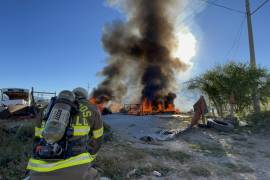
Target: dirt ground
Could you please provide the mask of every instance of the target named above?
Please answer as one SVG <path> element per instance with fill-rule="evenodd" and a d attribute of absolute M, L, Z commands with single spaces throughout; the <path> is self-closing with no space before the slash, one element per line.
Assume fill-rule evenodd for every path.
<path fill-rule="evenodd" d="M 139 179 L 143 180 L 154 179 L 159 179 L 176 180 L 181 179 L 194 180 L 205 180 L 227 179 L 270 180 L 270 134 L 254 134 L 246 130 L 237 130 L 229 133 L 219 132 L 212 129 L 195 128 L 185 134 L 174 140 L 168 141 L 156 141 L 149 143 L 141 141 L 140 138 L 144 136 L 158 137 L 158 131 L 178 128 L 183 129 L 188 125 L 190 119 L 183 117 L 159 116 L 137 116 L 119 115 L 115 114 L 113 115 L 103 116 L 104 121 L 108 123 L 112 128 L 113 132 L 113 137 L 111 141 L 104 143 L 97 157 L 95 165 L 102 177 L 106 177 L 117 180 L 126 179 Z M 24 177 L 25 169 L 31 150 L 33 127 L 34 121 L 23 120 L 9 123 L 2 121 L 1 126 L 8 126 L 10 137 L 7 139 L 3 139 L 6 132 L 2 130 L 1 147 L 0 151 L 1 153 L 0 160 L 1 164 L 0 173 L 0 179 L 22 179 L 20 177 Z M 13 129 L 19 125 L 20 129 Z"/>
<path fill-rule="evenodd" d="M 110 115 L 104 117 L 104 121 L 111 125 L 114 131 L 114 136 L 113 141 L 105 143 L 102 148 L 97 159 L 96 165 L 103 176 L 113 179 L 186 179 L 214 179 L 230 179 L 266 180 L 270 179 L 270 153 L 269 142 L 270 144 L 269 134 L 258 134 L 254 135 L 247 131 L 237 131 L 229 133 L 220 132 L 210 129 L 195 128 L 189 132 L 172 141 L 156 141 L 149 144 L 138 139 L 141 137 L 147 135 L 155 137 L 158 131 L 166 129 L 185 128 L 189 120 L 181 117 L 144 116 Z M 160 174 L 153 172 L 157 170 Z"/>

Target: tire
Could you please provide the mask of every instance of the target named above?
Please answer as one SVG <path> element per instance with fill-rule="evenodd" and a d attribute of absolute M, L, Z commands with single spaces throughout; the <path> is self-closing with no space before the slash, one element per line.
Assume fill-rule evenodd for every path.
<path fill-rule="evenodd" d="M 209 124 L 198 124 L 198 127 L 201 128 L 206 128 L 204 129 L 211 128 L 207 125 Z"/>
<path fill-rule="evenodd" d="M 239 124 L 238 118 L 233 116 L 228 116 L 223 120 L 235 126 L 238 126 Z"/>
<path fill-rule="evenodd" d="M 231 124 L 223 121 L 217 120 L 208 120 L 207 125 L 210 127 L 215 129 L 219 131 L 228 132 L 232 131 L 234 128 L 235 127 Z"/>

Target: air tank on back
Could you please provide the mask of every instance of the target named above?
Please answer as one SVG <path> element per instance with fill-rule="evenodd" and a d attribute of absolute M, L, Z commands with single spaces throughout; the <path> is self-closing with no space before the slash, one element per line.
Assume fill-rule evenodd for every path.
<path fill-rule="evenodd" d="M 72 108 L 70 104 L 74 103 L 75 99 L 75 94 L 70 91 L 65 90 L 60 92 L 57 98 L 56 102 L 51 111 L 48 119 L 45 125 L 44 130 L 42 134 L 47 143 L 54 143 L 62 139 L 65 133 L 67 127 L 69 123 L 70 115 L 71 110 Z"/>

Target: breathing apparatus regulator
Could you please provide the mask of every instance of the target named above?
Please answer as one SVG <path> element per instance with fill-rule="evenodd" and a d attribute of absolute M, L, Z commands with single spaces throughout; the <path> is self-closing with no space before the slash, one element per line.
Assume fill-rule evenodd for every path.
<path fill-rule="evenodd" d="M 73 135 L 73 130 L 71 127 L 71 119 L 72 115 L 78 113 L 78 106 L 75 100 L 76 99 L 74 93 L 70 91 L 64 90 L 59 93 L 58 97 L 53 97 L 50 102 L 45 112 L 43 120 L 45 121 L 44 129 L 42 133 L 42 137 L 38 145 L 35 149 L 35 153 L 39 158 L 46 159 L 51 159 L 64 158 L 66 154 L 68 146 L 68 139 Z"/>

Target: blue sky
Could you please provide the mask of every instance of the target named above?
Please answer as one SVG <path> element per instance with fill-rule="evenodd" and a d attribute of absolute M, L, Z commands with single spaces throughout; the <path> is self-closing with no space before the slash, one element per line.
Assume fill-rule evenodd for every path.
<path fill-rule="evenodd" d="M 96 76 L 105 64 L 106 55 L 102 48 L 101 39 L 102 31 L 104 24 L 124 17 L 120 12 L 105 5 L 105 1 L 97 0 L 4 0 L 0 0 L 0 59 L 1 75 L 0 88 L 5 87 L 23 87 L 28 88 L 34 86 L 37 90 L 56 91 L 63 89 L 71 89 L 77 86 L 87 87 L 88 82 L 92 88 L 103 78 Z M 195 66 L 192 72 L 193 75 L 197 75 L 218 64 L 225 63 L 229 58 L 240 62 L 247 62 L 249 58 L 246 24 L 246 20 L 241 27 L 243 15 L 236 13 L 217 7 L 209 6 L 194 17 L 192 23 L 187 22 L 198 41 L 197 48 L 197 55 L 193 59 Z M 254 32 L 257 62 L 264 67 L 270 68 L 270 53 L 269 49 L 270 45 L 270 23 L 268 22 L 270 17 L 270 2 L 253 16 Z M 218 3 L 244 11 L 244 0 L 217 0 Z M 262 0 L 251 0 L 252 10 L 264 1 Z M 192 0 L 192 3 L 200 2 L 200 0 Z"/>
<path fill-rule="evenodd" d="M 249 51 L 247 30 L 246 19 L 244 19 L 243 15 L 220 8 L 212 6 L 209 6 L 195 18 L 196 23 L 200 30 L 198 34 L 198 51 L 197 55 L 194 59 L 196 63 L 196 73 L 200 73 L 218 64 L 222 64 L 229 60 L 232 60 L 240 62 L 249 62 Z M 268 68 L 270 67 L 270 63 L 269 59 L 270 55 L 270 35 L 266 35 L 270 33 L 270 23 L 266 22 L 270 19 L 270 2 L 254 14 L 252 18 L 257 63 L 261 66 Z M 216 2 L 238 10 L 245 11 L 245 0 L 220 0 Z M 251 8 L 253 10 L 261 4 L 265 0 L 251 0 Z"/>

